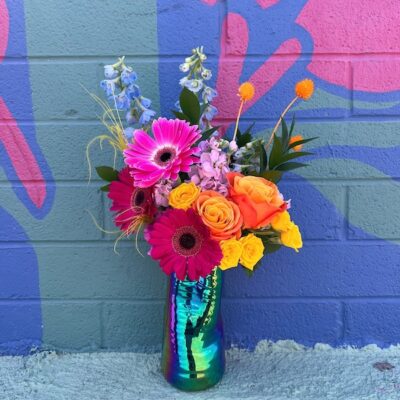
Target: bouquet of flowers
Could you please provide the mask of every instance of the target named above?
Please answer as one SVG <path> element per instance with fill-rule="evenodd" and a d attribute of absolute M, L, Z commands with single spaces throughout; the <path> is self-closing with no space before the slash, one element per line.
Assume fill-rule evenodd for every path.
<path fill-rule="evenodd" d="M 242 130 L 240 126 L 240 118 L 245 102 L 251 102 L 257 89 L 251 82 L 244 82 L 237 88 L 239 99 L 236 121 L 231 140 L 224 137 L 222 128 L 212 123 L 219 110 L 212 103 L 218 92 L 209 85 L 212 74 L 205 66 L 206 56 L 200 46 L 194 49 L 179 67 L 184 74 L 179 83 L 182 89 L 174 110 L 175 119 L 157 118 L 150 99 L 142 95 L 136 72 L 121 58 L 114 64 L 104 66 L 105 79 L 101 83 L 108 101 L 92 96 L 103 108 L 102 120 L 108 132 L 93 139 L 88 145 L 87 154 L 90 168 L 89 149 L 95 141 L 108 142 L 114 150 L 114 166 L 100 166 L 96 168 L 98 175 L 107 183 L 100 189 L 108 193 L 115 224 L 121 232 L 115 244 L 124 236 L 138 235 L 143 228 L 145 238 L 150 246 L 149 254 L 170 277 L 167 295 L 162 360 L 162 370 L 166 380 L 179 389 L 191 391 L 205 389 L 217 383 L 223 375 L 224 365 L 223 325 L 220 311 L 222 278 L 222 271 L 240 266 L 250 275 L 258 268 L 264 255 L 285 246 L 297 251 L 303 246 L 299 227 L 291 220 L 289 200 L 280 193 L 277 184 L 284 173 L 306 165 L 296 159 L 312 154 L 302 150 L 303 145 L 316 138 L 305 139 L 296 133 L 294 116 L 289 127 L 285 121 L 286 114 L 297 101 L 310 99 L 315 85 L 307 78 L 296 84 L 294 97 L 280 116 L 268 137 L 253 134 L 254 124 Z M 119 155 L 125 166 L 120 170 L 114 169 Z"/>
<path fill-rule="evenodd" d="M 108 183 L 100 189 L 108 193 L 115 224 L 121 231 L 121 237 L 136 234 L 143 228 L 145 240 L 150 244 L 149 255 L 159 262 L 161 268 L 168 275 L 175 273 L 178 279 L 195 281 L 207 276 L 216 268 L 224 270 L 241 266 L 249 275 L 258 268 L 264 255 L 285 246 L 298 250 L 303 246 L 299 227 L 290 218 L 290 201 L 284 198 L 277 185 L 284 173 L 307 165 L 296 160 L 311 153 L 302 150 L 303 145 L 316 138 L 305 139 L 296 133 L 294 116 L 289 127 L 285 122 L 285 115 L 296 101 L 309 99 L 313 95 L 314 86 L 312 80 L 306 79 L 296 84 L 294 98 L 280 116 L 270 135 L 266 137 L 253 135 L 254 124 L 242 130 L 240 126 L 240 119 L 244 103 L 251 101 L 257 89 L 249 82 L 245 82 L 237 89 L 240 102 L 232 139 L 222 138 L 221 129 L 212 122 L 218 111 L 212 103 L 218 92 L 208 85 L 212 73 L 204 66 L 206 58 L 202 47 L 193 50 L 191 55 L 179 67 L 184 75 L 179 83 L 182 89 L 174 111 L 174 119 L 156 118 L 156 113 L 151 107 L 151 100 L 142 95 L 136 72 L 121 58 L 116 64 L 104 66 L 105 79 L 100 83 L 107 97 L 107 101 L 96 98 L 103 108 L 103 121 L 109 132 L 94 139 L 107 140 L 116 153 L 123 156 L 125 167 L 118 172 L 114 167 L 101 166 L 96 168 L 98 175 Z"/>

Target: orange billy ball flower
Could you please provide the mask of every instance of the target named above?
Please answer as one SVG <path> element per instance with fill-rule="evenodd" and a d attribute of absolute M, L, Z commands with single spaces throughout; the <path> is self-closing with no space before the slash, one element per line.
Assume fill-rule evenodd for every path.
<path fill-rule="evenodd" d="M 304 139 L 302 136 L 303 135 L 298 135 L 294 136 L 290 139 L 289 144 L 291 144 L 295 142 L 297 142 Z M 294 147 L 293 148 L 294 151 L 300 151 L 302 149 L 303 145 L 301 144 Z"/>
<path fill-rule="evenodd" d="M 309 100 L 313 94 L 314 90 L 314 84 L 312 80 L 310 79 L 304 79 L 296 84 L 295 89 L 296 96 L 304 100 Z"/>
<path fill-rule="evenodd" d="M 249 82 L 245 82 L 241 84 L 238 90 L 238 94 L 243 102 L 251 100 L 254 96 L 255 90 L 254 85 Z"/>

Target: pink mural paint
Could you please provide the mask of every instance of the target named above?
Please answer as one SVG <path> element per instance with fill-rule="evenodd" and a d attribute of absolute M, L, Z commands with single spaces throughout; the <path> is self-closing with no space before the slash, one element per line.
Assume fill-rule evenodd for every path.
<path fill-rule="evenodd" d="M 19 128 L 15 120 L 1 97 L 0 98 L 0 120 L 3 120 L 3 124 L 0 127 L 0 141 L 3 145 L 7 154 L 11 161 L 18 177 L 24 186 L 30 198 L 37 208 L 41 208 L 46 197 L 46 184 L 40 169 L 34 156 L 23 134 Z"/>
<path fill-rule="evenodd" d="M 388 53 L 400 53 L 400 26 L 399 22 L 400 14 L 399 2 L 391 0 L 354 0 L 350 2 L 346 0 L 309 0 L 304 7 L 296 22 L 302 26 L 311 34 L 314 44 L 314 54 L 308 69 L 317 76 L 326 81 L 350 89 L 372 92 L 386 92 L 400 89 L 400 62 L 387 54 L 381 54 L 383 48 Z M 352 60 L 355 55 L 357 62 L 353 64 L 354 78 L 354 87 L 348 77 L 340 73 L 343 63 L 334 59 L 328 62 L 322 63 L 317 62 L 321 57 L 331 54 L 340 54 L 341 59 Z M 383 60 L 378 63 L 370 63 L 374 54 L 378 54 L 379 58 Z"/>
<path fill-rule="evenodd" d="M 257 0 L 257 2 L 260 6 L 261 8 L 265 9 L 274 5 L 278 3 L 281 0 Z"/>
<path fill-rule="evenodd" d="M 12 114 L 3 99 L 0 96 L 0 121 L 2 121 L 0 128 L 0 143 L 2 143 L 7 154 L 15 170 L 16 174 L 25 188 L 30 198 L 37 208 L 42 208 L 46 195 L 46 184 L 40 168 L 34 155 L 31 149 Z M 8 43 L 9 25 L 9 15 L 5 0 L 0 0 L 0 62 L 4 59 Z"/>
<path fill-rule="evenodd" d="M 218 94 L 214 102 L 219 111 L 218 118 L 218 125 L 222 125 L 222 129 L 225 130 L 231 122 L 225 120 L 233 119 L 239 106 L 239 99 L 237 96 L 237 89 L 242 81 L 242 73 L 248 46 L 249 34 L 247 23 L 243 17 L 238 14 L 229 13 L 223 23 L 221 39 L 221 53 L 219 61 L 218 74 L 216 86 Z M 290 39 L 282 44 L 271 57 L 270 57 L 258 68 L 248 80 L 255 85 L 255 97 L 244 105 L 244 113 L 252 106 L 273 87 L 296 61 L 301 52 L 301 45 L 297 39 Z M 280 54 L 293 54 L 287 58 L 281 58 Z"/>
<path fill-rule="evenodd" d="M 3 59 L 7 48 L 8 43 L 9 25 L 9 15 L 5 0 L 0 0 L 0 63 Z"/>
<path fill-rule="evenodd" d="M 258 4 L 259 4 L 261 8 L 265 9 L 273 5 L 277 4 L 280 0 L 256 0 Z M 205 4 L 206 4 L 210 6 L 214 6 L 217 2 L 219 0 L 200 0 Z"/>

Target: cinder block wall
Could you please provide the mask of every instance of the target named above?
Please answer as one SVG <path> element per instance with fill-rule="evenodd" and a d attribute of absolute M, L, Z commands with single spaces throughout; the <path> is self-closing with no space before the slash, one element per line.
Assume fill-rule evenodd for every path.
<path fill-rule="evenodd" d="M 82 87 L 98 95 L 103 66 L 123 54 L 138 73 L 143 94 L 152 99 L 155 109 L 168 116 L 179 94 L 179 64 L 192 47 L 204 44 L 214 73 L 213 82 L 220 94 L 216 102 L 220 121 L 231 132 L 236 106 L 236 84 L 250 79 L 257 85 L 257 100 L 244 114 L 243 127 L 254 120 L 257 134 L 267 135 L 283 108 L 292 99 L 294 82 L 307 76 L 314 80 L 317 88 L 313 99 L 295 107 L 298 132 L 307 137 L 318 136 L 311 166 L 284 179 L 280 187 L 286 198 L 292 198 L 292 216 L 302 229 L 305 245 L 299 255 L 287 249 L 266 258 L 263 267 L 250 280 L 240 269 L 225 273 L 223 309 L 227 342 L 251 348 L 261 339 L 292 339 L 310 346 L 319 341 L 333 345 L 377 343 L 382 346 L 399 342 L 400 308 L 400 218 L 398 214 L 400 156 L 399 10 L 396 2 L 356 1 L 275 1 L 193 0 L 168 0 L 131 2 L 60 0 L 0 1 L 0 305 L 0 354 L 24 354 L 34 347 L 79 351 L 103 349 L 148 350 L 160 348 L 163 307 L 167 280 L 154 262 L 137 254 L 131 241 L 120 241 L 117 255 L 112 251 L 115 236 L 103 233 L 93 225 L 88 210 L 106 230 L 113 230 L 106 197 L 96 191 L 101 184 L 94 175 L 89 184 L 85 152 L 88 141 L 104 131 L 96 116 L 101 112 Z M 93 165 L 112 164 L 112 151 L 102 151 L 95 145 L 90 152 Z M 143 253 L 147 244 L 140 242 Z"/>

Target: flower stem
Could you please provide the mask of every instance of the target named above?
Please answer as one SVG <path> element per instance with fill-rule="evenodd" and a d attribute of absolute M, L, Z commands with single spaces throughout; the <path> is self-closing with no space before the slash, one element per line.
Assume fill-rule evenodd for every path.
<path fill-rule="evenodd" d="M 274 127 L 270 137 L 267 144 L 266 143 L 265 149 L 268 150 L 279 127 L 282 120 L 286 114 L 294 104 L 297 101 L 298 97 L 296 96 L 288 105 L 282 113 L 279 118 L 275 126 Z"/>
<path fill-rule="evenodd" d="M 238 128 L 239 122 L 243 107 L 245 101 L 243 100 L 242 100 L 239 108 L 237 117 L 236 122 L 233 138 L 233 141 L 237 140 L 236 139 Z"/>
<path fill-rule="evenodd" d="M 121 57 L 120 57 L 116 63 L 111 66 L 115 69 L 116 69 L 123 65 L 125 58 L 125 56 Z"/>

